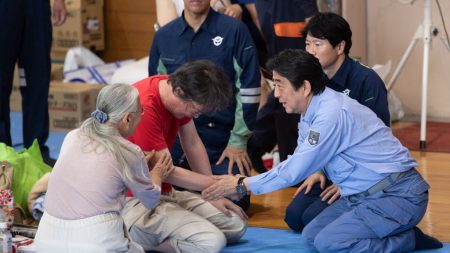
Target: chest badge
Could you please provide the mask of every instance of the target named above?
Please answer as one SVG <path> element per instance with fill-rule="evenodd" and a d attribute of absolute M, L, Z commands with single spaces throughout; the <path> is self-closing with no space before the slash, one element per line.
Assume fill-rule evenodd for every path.
<path fill-rule="evenodd" d="M 217 36 L 212 39 L 213 43 L 215 46 L 219 46 L 221 45 L 223 41 L 223 37 Z"/>
<path fill-rule="evenodd" d="M 341 92 L 348 96 L 350 96 L 350 91 L 352 90 L 346 89 L 343 91 Z"/>
<path fill-rule="evenodd" d="M 308 142 L 312 145 L 317 145 L 319 141 L 319 139 L 320 133 L 310 130 L 308 138 Z"/>

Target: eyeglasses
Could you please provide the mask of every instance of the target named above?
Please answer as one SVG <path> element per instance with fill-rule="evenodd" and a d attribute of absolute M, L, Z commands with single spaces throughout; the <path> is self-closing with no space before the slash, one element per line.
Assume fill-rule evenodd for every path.
<path fill-rule="evenodd" d="M 144 109 L 141 105 L 139 109 L 140 110 L 133 112 L 129 112 L 132 113 L 141 113 L 139 114 L 144 115 L 145 110 Z"/>
<path fill-rule="evenodd" d="M 200 116 L 204 111 L 204 107 L 194 102 L 186 102 L 186 111 L 189 116 L 192 117 L 196 118 Z"/>

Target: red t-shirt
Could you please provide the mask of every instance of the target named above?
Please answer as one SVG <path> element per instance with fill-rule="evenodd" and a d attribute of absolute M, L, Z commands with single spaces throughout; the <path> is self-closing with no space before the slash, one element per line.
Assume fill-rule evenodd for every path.
<path fill-rule="evenodd" d="M 175 141 L 179 128 L 190 121 L 192 119 L 187 117 L 180 119 L 175 118 L 170 111 L 167 110 L 162 103 L 159 91 L 159 81 L 162 80 L 168 79 L 168 75 L 156 75 L 137 82 L 133 85 L 138 89 L 141 105 L 143 106 L 144 110 L 141 120 L 134 133 L 128 139 L 140 147 L 144 151 L 149 151 L 154 150 L 158 151 L 167 148 L 171 148 Z M 163 183 L 162 188 L 162 193 L 171 191 L 171 184 Z"/>

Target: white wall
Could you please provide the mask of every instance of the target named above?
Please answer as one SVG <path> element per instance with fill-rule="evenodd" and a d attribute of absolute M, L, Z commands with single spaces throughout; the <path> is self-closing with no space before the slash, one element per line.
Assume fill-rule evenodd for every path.
<path fill-rule="evenodd" d="M 371 66 L 377 63 L 384 63 L 391 59 L 393 64 L 392 72 L 387 78 L 386 84 L 411 40 L 418 26 L 423 20 L 423 0 L 416 0 L 413 5 L 403 4 L 398 0 L 367 0 L 367 45 L 368 65 Z M 444 45 L 440 39 L 444 32 L 437 5 L 435 0 L 430 0 L 432 5 L 432 24 L 440 30 L 438 37 L 433 37 L 431 43 L 429 73 L 428 102 L 428 118 L 444 121 L 450 121 L 450 52 Z M 421 111 L 422 69 L 423 43 L 420 39 L 406 63 L 393 89 L 402 102 L 406 115 L 414 117 L 419 116 Z M 448 32 L 450 32 L 450 0 L 440 0 L 441 5 Z M 357 0 L 346 0 L 351 3 Z"/>
<path fill-rule="evenodd" d="M 350 25 L 352 30 L 352 47 L 350 52 L 350 56 L 357 59 L 366 65 L 368 63 L 367 46 L 367 5 L 366 1 L 358 0 L 343 0 L 342 3 L 342 15 L 347 21 Z"/>

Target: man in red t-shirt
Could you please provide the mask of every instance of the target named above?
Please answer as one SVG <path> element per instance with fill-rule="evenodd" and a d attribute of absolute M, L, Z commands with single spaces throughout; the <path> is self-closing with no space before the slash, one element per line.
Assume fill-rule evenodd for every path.
<path fill-rule="evenodd" d="M 141 147 L 145 151 L 156 151 L 154 158 L 150 163 L 155 162 L 162 153 L 168 153 L 178 133 L 187 159 L 191 166 L 192 171 L 177 167 L 167 179 L 167 183 L 163 184 L 162 188 L 163 195 L 159 204 L 153 209 L 147 209 L 135 198 L 128 198 L 122 214 L 132 240 L 142 245 L 145 250 L 154 250 L 163 251 L 168 248 L 180 252 L 218 252 L 225 246 L 226 242 L 234 242 L 240 239 L 246 228 L 246 215 L 240 208 L 227 199 L 211 202 L 204 201 L 199 194 L 186 191 L 178 191 L 172 188 L 169 183 L 191 190 L 200 191 L 213 184 L 211 169 L 206 150 L 197 133 L 192 117 L 198 117 L 201 113 L 218 109 L 227 105 L 231 92 L 225 72 L 210 62 L 203 60 L 186 63 L 170 76 L 160 75 L 150 77 L 133 84 L 139 91 L 143 112 L 142 119 L 136 130 L 129 140 Z"/>

